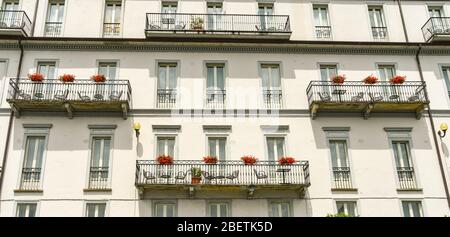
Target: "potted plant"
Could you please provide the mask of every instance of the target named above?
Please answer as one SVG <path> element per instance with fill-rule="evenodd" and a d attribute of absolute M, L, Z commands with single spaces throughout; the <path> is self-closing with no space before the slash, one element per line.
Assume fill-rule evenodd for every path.
<path fill-rule="evenodd" d="M 203 18 L 199 17 L 191 17 L 190 26 L 191 29 L 196 30 L 201 30 L 203 29 L 203 25 L 204 21 Z"/>
<path fill-rule="evenodd" d="M 28 77 L 31 81 L 36 82 L 42 82 L 44 78 L 44 76 L 42 74 L 38 73 L 32 73 L 34 74 L 29 74 Z"/>
<path fill-rule="evenodd" d="M 406 81 L 406 76 L 399 76 L 397 75 L 393 77 L 390 80 L 390 82 L 393 84 L 400 84 L 404 83 L 405 79 Z"/>
<path fill-rule="evenodd" d="M 60 76 L 59 79 L 60 81 L 65 82 L 73 82 L 75 78 L 75 76 L 71 74 L 64 74 Z"/>
<path fill-rule="evenodd" d="M 331 79 L 332 82 L 336 84 L 343 84 L 346 78 L 345 75 L 335 75 L 337 76 L 333 76 Z"/>
<path fill-rule="evenodd" d="M 246 165 L 252 165 L 256 163 L 258 159 L 253 156 L 247 155 L 242 157 L 241 158 L 241 159 L 244 163 Z"/>
<path fill-rule="evenodd" d="M 100 74 L 96 74 L 96 75 L 91 76 L 91 79 L 96 82 L 104 82 L 106 81 L 106 77 L 105 76 Z"/>
<path fill-rule="evenodd" d="M 196 167 L 192 167 L 191 170 L 191 183 L 194 184 L 199 184 L 201 180 L 201 173 L 202 175 L 201 169 Z"/>
<path fill-rule="evenodd" d="M 297 161 L 292 157 L 281 157 L 278 161 L 280 165 L 291 165 L 295 163 Z"/>
<path fill-rule="evenodd" d="M 156 159 L 159 164 L 162 165 L 172 165 L 173 163 L 173 158 L 171 156 L 167 155 L 159 155 Z"/>
<path fill-rule="evenodd" d="M 372 75 L 371 75 L 367 77 L 362 81 L 366 84 L 374 84 L 378 82 L 378 78 Z"/>
<path fill-rule="evenodd" d="M 203 159 L 204 163 L 209 164 L 216 164 L 217 162 L 217 157 L 211 156 L 207 156 L 203 157 Z"/>

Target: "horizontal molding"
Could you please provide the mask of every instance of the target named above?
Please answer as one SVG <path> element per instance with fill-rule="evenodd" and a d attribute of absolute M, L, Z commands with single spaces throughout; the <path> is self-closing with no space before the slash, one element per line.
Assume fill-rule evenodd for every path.
<path fill-rule="evenodd" d="M 52 128 L 53 124 L 23 124 L 23 128 Z"/>
<path fill-rule="evenodd" d="M 117 127 L 117 125 L 88 125 L 88 128 L 91 129 L 116 129 Z"/>
<path fill-rule="evenodd" d="M 386 127 L 383 129 L 387 132 L 411 132 L 413 128 L 414 127 Z"/>
<path fill-rule="evenodd" d="M 152 128 L 154 132 L 157 131 L 172 131 L 176 132 L 181 130 L 181 125 L 152 125 Z"/>
<path fill-rule="evenodd" d="M 350 127 L 322 127 L 322 130 L 325 131 L 350 131 Z"/>
<path fill-rule="evenodd" d="M 264 132 L 273 132 L 284 133 L 288 133 L 289 131 L 289 125 L 260 125 L 261 130 Z"/>
<path fill-rule="evenodd" d="M 203 125 L 203 130 L 206 131 L 212 131 L 210 132 L 217 131 L 226 131 L 231 132 L 232 128 L 232 125 Z"/>

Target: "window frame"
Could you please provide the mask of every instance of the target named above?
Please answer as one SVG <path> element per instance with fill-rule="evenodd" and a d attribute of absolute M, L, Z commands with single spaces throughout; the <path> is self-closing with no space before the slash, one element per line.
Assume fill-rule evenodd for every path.
<path fill-rule="evenodd" d="M 166 204 L 174 205 L 174 213 L 173 217 L 178 217 L 178 201 L 176 200 L 153 200 L 152 203 L 152 217 L 159 217 L 156 214 L 156 205 L 161 204 L 163 204 L 168 205 Z M 165 218 L 167 218 L 166 216 Z"/>
<path fill-rule="evenodd" d="M 222 160 L 226 161 L 229 160 L 229 135 L 227 134 L 207 134 L 209 133 L 205 134 L 206 142 L 205 148 L 205 153 L 206 155 L 210 155 L 209 139 L 212 138 L 219 138 L 225 139 L 225 150 L 224 148 L 225 154 L 225 158 Z M 220 161 L 219 157 L 218 160 L 219 161 Z M 217 144 L 216 145 L 217 147 Z"/>
<path fill-rule="evenodd" d="M 355 216 L 353 217 L 359 217 L 361 216 L 360 209 L 360 204 L 358 199 L 352 199 L 348 198 L 350 199 L 334 199 L 334 210 L 335 214 L 339 214 L 338 211 L 338 202 L 354 202 L 355 204 Z M 348 215 L 347 213 L 344 214 Z"/>
<path fill-rule="evenodd" d="M 7 93 L 8 88 L 7 90 L 8 86 L 9 87 L 7 83 L 8 75 L 8 73 L 9 59 L 5 58 L 0 58 L 0 64 L 3 63 L 5 64 L 4 73 L 5 73 L 3 78 L 0 78 L 0 105 L 1 107 L 4 100 L 3 97 L 7 95 L 8 91 Z"/>
<path fill-rule="evenodd" d="M 56 36 L 50 36 L 51 37 L 62 37 L 64 36 L 65 22 L 67 11 L 67 1 L 65 0 L 48 0 L 47 3 L 47 7 L 45 11 L 45 15 L 43 33 L 41 34 L 45 37 L 46 33 L 46 26 L 49 21 L 50 7 L 52 3 L 63 3 L 63 13 L 61 21 L 61 28 L 60 35 Z M 50 37 L 48 36 L 46 36 L 46 37 Z"/>
<path fill-rule="evenodd" d="M 221 200 L 207 200 L 206 203 L 206 217 L 213 217 L 211 214 L 211 204 L 216 204 L 214 203 L 221 204 L 226 204 L 227 206 L 227 216 L 225 217 L 232 217 L 232 200 L 225 200 L 219 199 Z M 224 218 L 222 217 L 215 217 L 218 218 Z"/>
<path fill-rule="evenodd" d="M 403 199 L 399 199 L 399 203 L 400 211 L 402 217 L 406 218 L 403 208 L 403 202 L 419 202 L 420 204 L 420 210 L 421 216 L 419 217 L 426 217 L 428 216 L 426 210 L 426 204 L 425 199 L 417 198 L 401 198 Z"/>
<path fill-rule="evenodd" d="M 35 217 L 40 217 L 40 204 L 39 200 L 16 200 L 14 203 L 14 205 L 12 217 L 16 217 L 17 219 L 18 215 L 17 216 L 19 208 L 20 205 L 35 204 L 36 206 L 36 210 L 34 218 Z M 22 218 L 31 218 L 27 216 Z"/>
<path fill-rule="evenodd" d="M 88 217 L 87 215 L 88 207 L 87 209 L 88 204 L 105 204 L 105 210 L 104 217 L 109 217 L 109 204 L 110 204 L 109 200 L 105 199 L 106 200 L 86 200 L 83 202 L 82 215 L 80 216 L 84 217 Z M 95 218 L 97 218 L 96 216 Z"/>
<path fill-rule="evenodd" d="M 387 18 L 385 13 L 384 4 L 378 4 L 374 3 L 376 4 L 364 4 L 366 5 L 367 13 L 367 17 L 368 21 L 370 38 L 374 41 L 389 41 L 390 31 L 388 25 L 389 22 Z M 381 10 L 380 14 L 382 21 L 382 26 L 372 26 L 371 17 L 371 12 L 370 14 L 371 9 L 377 9 L 377 8 Z M 386 37 L 384 38 L 375 38 L 372 31 L 373 27 L 385 27 L 386 29 Z"/>
<path fill-rule="evenodd" d="M 119 38 L 123 36 L 123 24 L 125 4 L 125 0 L 102 0 L 102 1 L 101 22 L 99 32 L 99 36 L 100 38 L 104 38 L 104 28 L 106 13 L 106 7 L 108 2 L 115 2 L 119 3 L 120 1 L 121 7 L 120 18 L 120 22 L 119 22 L 121 27 L 120 32 L 118 36 L 112 36 L 114 37 L 109 36 L 109 38 Z"/>
<path fill-rule="evenodd" d="M 294 217 L 294 212 L 293 202 L 292 200 L 280 199 L 281 200 L 275 199 L 269 199 L 268 202 L 268 217 L 275 217 L 272 212 L 272 204 L 276 204 L 287 203 L 289 206 L 289 216 L 287 217 Z M 280 216 L 275 216 L 278 217 Z"/>

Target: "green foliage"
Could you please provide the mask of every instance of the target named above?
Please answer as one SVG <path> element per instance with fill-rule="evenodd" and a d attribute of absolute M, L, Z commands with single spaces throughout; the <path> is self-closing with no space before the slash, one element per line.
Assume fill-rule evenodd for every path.
<path fill-rule="evenodd" d="M 201 177 L 201 169 L 196 167 L 192 167 L 191 170 L 191 175 L 194 177 Z"/>

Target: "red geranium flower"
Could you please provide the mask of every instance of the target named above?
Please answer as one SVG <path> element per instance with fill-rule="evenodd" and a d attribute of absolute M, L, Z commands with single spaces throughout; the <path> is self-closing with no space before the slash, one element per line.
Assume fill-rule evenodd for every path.
<path fill-rule="evenodd" d="M 245 163 L 244 164 L 248 165 L 252 165 L 257 162 L 258 159 L 253 156 L 247 155 L 242 157 L 241 156 L 241 160 Z"/>
<path fill-rule="evenodd" d="M 204 163 L 209 164 L 216 164 L 217 162 L 217 158 L 213 156 L 207 156 L 203 157 L 203 159 Z"/>
<path fill-rule="evenodd" d="M 295 163 L 297 161 L 292 157 L 281 157 L 278 161 L 280 165 L 291 165 Z"/>
<path fill-rule="evenodd" d="M 103 75 L 98 74 L 91 76 L 91 79 L 96 82 L 102 82 L 106 81 L 106 77 Z"/>
<path fill-rule="evenodd" d="M 155 159 L 160 163 L 158 164 L 165 165 L 169 165 L 173 164 L 173 158 L 171 156 L 167 155 L 160 155 Z"/>
<path fill-rule="evenodd" d="M 44 78 L 45 77 L 41 74 L 37 73 L 32 73 L 34 74 L 29 74 L 28 77 L 31 81 L 41 82 Z"/>
<path fill-rule="evenodd" d="M 340 84 L 344 83 L 345 79 L 346 79 L 345 75 L 337 75 L 333 77 L 332 76 L 331 80 L 333 83 Z"/>
<path fill-rule="evenodd" d="M 406 80 L 406 76 L 397 76 L 399 75 L 392 77 L 390 80 L 391 83 L 394 84 L 401 84 Z"/>
<path fill-rule="evenodd" d="M 75 78 L 75 76 L 71 74 L 64 74 L 60 76 L 59 79 L 60 80 L 63 82 L 73 82 Z"/>

